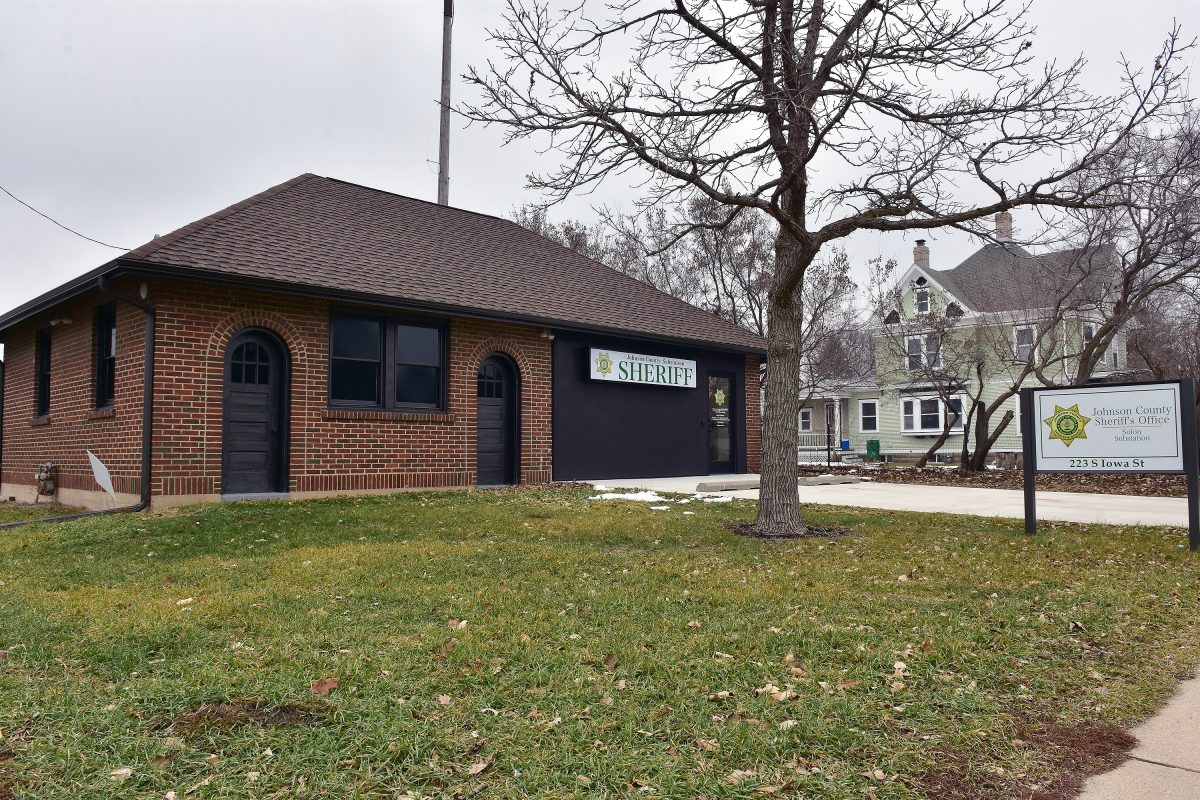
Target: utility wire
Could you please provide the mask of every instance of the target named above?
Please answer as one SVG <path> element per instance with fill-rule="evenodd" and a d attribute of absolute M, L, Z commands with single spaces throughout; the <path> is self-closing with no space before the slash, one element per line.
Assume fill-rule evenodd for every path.
<path fill-rule="evenodd" d="M 87 236 L 63 224 L 17 197 L 5 187 L 0 184 L 0 190 L 18 203 L 59 227 L 79 237 L 91 242 L 110 248 L 120 250 L 129 250 L 130 248 L 109 244 Z"/>

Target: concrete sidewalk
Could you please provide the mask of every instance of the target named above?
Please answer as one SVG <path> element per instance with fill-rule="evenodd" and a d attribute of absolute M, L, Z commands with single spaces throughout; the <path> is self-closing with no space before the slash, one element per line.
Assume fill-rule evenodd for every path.
<path fill-rule="evenodd" d="M 1090 778 L 1085 784 L 1078 800 L 1194 800 L 1200 797 L 1200 747 L 1196 735 L 1200 721 L 1200 681 L 1193 679 L 1183 683 L 1164 709 L 1145 723 L 1130 731 L 1140 740 L 1127 761 L 1109 772 Z"/>
<path fill-rule="evenodd" d="M 893 484 L 867 481 L 853 484 L 799 487 L 801 502 L 821 504 L 909 511 L 932 512 L 1024 519 L 1023 493 L 1015 490 L 984 488 Z M 1187 502 L 1185 498 L 1168 498 L 1058 492 L 1038 492 L 1038 519 L 1083 523 L 1187 527 Z M 694 493 L 699 483 L 712 480 L 711 476 L 657 479 L 599 480 L 591 483 L 619 489 L 635 488 L 669 492 Z M 758 489 L 722 493 L 741 498 L 758 499 Z M 727 476 L 751 479 L 758 476 Z"/>

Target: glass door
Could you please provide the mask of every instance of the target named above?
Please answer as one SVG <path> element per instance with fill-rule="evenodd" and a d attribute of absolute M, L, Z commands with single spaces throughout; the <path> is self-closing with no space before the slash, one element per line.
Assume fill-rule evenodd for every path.
<path fill-rule="evenodd" d="M 731 473 L 734 471 L 733 444 L 733 391 L 734 375 L 727 373 L 710 373 L 708 380 L 708 404 L 709 408 L 708 429 L 709 474 Z"/>

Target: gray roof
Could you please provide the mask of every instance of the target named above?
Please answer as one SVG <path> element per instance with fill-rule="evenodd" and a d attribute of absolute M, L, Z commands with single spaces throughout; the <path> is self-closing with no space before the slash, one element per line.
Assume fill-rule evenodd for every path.
<path fill-rule="evenodd" d="M 368 302 L 374 301 L 559 327 L 621 334 L 633 337 L 702 344 L 744 352 L 765 353 L 765 339 L 503 219 L 423 201 L 307 173 L 138 247 L 115 261 L 0 318 L 0 330 L 86 284 L 104 271 L 119 268 L 257 285 L 279 291 L 306 291 Z"/>
<path fill-rule="evenodd" d="M 1105 283 L 1113 264 L 1112 251 L 1107 248 L 1081 248 L 1034 254 L 1013 243 L 992 243 L 984 246 L 954 268 L 947 270 L 929 270 L 930 276 L 971 310 L 985 312 L 1029 310 L 1047 305 L 1047 299 L 1062 296 L 1064 291 L 1068 292 L 1073 306 L 1097 305 L 1101 300 Z"/>

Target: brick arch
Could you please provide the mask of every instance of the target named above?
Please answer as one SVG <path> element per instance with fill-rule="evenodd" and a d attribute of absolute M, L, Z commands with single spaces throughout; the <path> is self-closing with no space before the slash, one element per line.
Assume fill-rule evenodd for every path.
<path fill-rule="evenodd" d="M 266 329 L 276 334 L 288 348 L 293 366 L 308 364 L 308 354 L 303 337 L 291 322 L 283 316 L 269 312 L 247 310 L 231 314 L 215 326 L 206 349 L 206 356 L 215 359 L 223 359 L 225 350 L 228 344 L 236 334 L 245 329 L 254 327 Z"/>
<path fill-rule="evenodd" d="M 519 377 L 523 382 L 526 376 L 530 374 L 531 368 L 528 358 L 519 343 L 512 340 L 500 338 L 489 338 L 480 343 L 471 353 L 466 364 L 477 371 L 483 360 L 489 356 L 497 353 L 505 355 L 512 359 L 519 371 Z"/>

